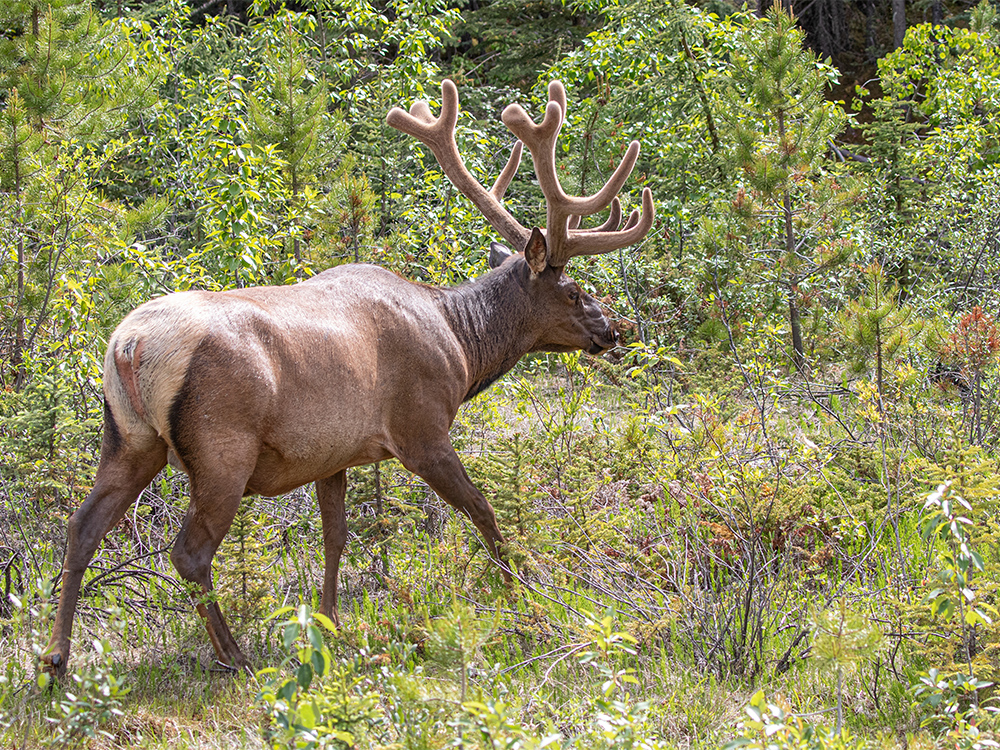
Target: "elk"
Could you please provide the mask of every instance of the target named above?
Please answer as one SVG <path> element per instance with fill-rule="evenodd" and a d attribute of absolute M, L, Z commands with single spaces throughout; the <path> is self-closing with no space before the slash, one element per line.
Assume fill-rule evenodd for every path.
<path fill-rule="evenodd" d="M 110 338 L 104 364 L 104 424 L 100 461 L 93 490 L 70 518 L 58 611 L 42 665 L 56 675 L 65 672 L 82 577 L 101 541 L 168 461 L 190 475 L 190 503 L 170 556 L 179 575 L 191 585 L 219 661 L 236 670 L 248 666 L 212 593 L 211 562 L 245 494 L 277 496 L 314 481 L 321 517 L 325 568 L 320 610 L 337 623 L 338 570 L 347 535 L 345 504 L 346 469 L 395 457 L 453 507 L 470 518 L 509 583 L 511 575 L 501 556 L 502 537 L 491 505 L 471 481 L 449 440 L 449 429 L 462 403 L 484 390 L 528 352 L 584 350 L 596 355 L 616 345 L 616 331 L 597 303 L 563 272 L 573 256 L 608 252 L 640 241 L 651 227 L 655 213 L 649 188 L 624 225 L 617 195 L 635 165 L 640 145 L 632 141 L 616 171 L 595 195 L 567 197 L 556 176 L 555 146 L 567 108 L 563 84 L 552 82 L 543 120 L 536 124 L 518 104 L 508 105 L 500 117 L 518 139 L 496 183 L 487 191 L 465 167 L 454 139 L 459 107 L 456 85 L 443 81 L 441 113 L 435 118 L 426 103 L 418 100 L 408 113 L 393 107 L 386 122 L 430 147 L 446 175 L 518 253 L 492 245 L 491 271 L 474 281 L 448 289 L 413 283 L 377 266 L 357 264 L 338 266 L 292 286 L 177 292 L 145 303 L 126 316 Z M 526 229 L 504 207 L 502 198 L 519 165 L 523 142 L 529 148 L 546 205 L 546 229 Z M 580 219 L 610 207 L 608 221 L 596 228 L 580 229 Z"/>

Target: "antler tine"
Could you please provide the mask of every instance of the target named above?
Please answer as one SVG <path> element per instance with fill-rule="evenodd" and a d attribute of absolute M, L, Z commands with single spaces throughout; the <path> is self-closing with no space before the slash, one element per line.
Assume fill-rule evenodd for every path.
<path fill-rule="evenodd" d="M 580 234 L 586 233 L 590 234 L 600 232 L 614 231 L 614 230 L 630 228 L 628 224 L 624 227 L 621 227 L 622 212 L 619 198 L 616 196 L 612 201 L 608 219 L 600 227 L 579 230 Z M 574 221 L 571 220 L 569 227 L 571 231 L 577 228 L 580 217 L 574 217 L 576 226 L 574 226 Z"/>
<path fill-rule="evenodd" d="M 565 121 L 567 114 L 567 97 L 565 89 L 561 81 L 554 80 L 549 83 L 548 90 L 549 101 L 557 103 L 560 107 L 562 111 L 562 117 L 560 123 L 561 124 Z"/>
<path fill-rule="evenodd" d="M 622 230 L 627 230 L 637 225 L 640 218 L 640 213 L 638 209 L 632 211 L 624 227 L 622 227 Z"/>
<path fill-rule="evenodd" d="M 521 225 L 503 206 L 500 200 L 517 170 L 521 155 L 520 143 L 515 144 L 507 163 L 491 189 L 487 191 L 468 171 L 458 151 L 455 136 L 459 105 L 457 88 L 452 81 L 445 79 L 442 83 L 442 103 L 440 115 L 435 119 L 425 101 L 416 101 L 408 113 L 397 107 L 392 108 L 386 118 L 387 124 L 418 139 L 431 149 L 445 174 L 451 181 L 479 210 L 499 234 L 516 249 L 524 248 L 531 232 Z"/>
<path fill-rule="evenodd" d="M 617 168 L 601 189 L 591 196 L 575 197 L 566 195 L 559 182 L 555 162 L 555 150 L 559 130 L 566 116 L 566 90 L 560 82 L 554 80 L 549 86 L 549 99 L 542 122 L 536 124 L 519 105 L 513 104 L 503 110 L 502 119 L 516 136 L 524 142 L 531 152 L 539 185 L 546 200 L 547 224 L 545 231 L 549 265 L 560 266 L 576 255 L 597 254 L 610 251 L 638 241 L 651 227 L 654 215 L 651 193 L 644 191 L 641 217 L 631 218 L 624 228 L 618 229 L 621 219 L 620 206 L 612 206 L 611 216 L 600 228 L 579 230 L 579 217 L 595 214 L 616 201 L 616 197 L 631 173 L 639 156 L 640 146 L 636 140 L 631 143 Z"/>
<path fill-rule="evenodd" d="M 523 148 L 522 142 L 518 140 L 514 145 L 507 163 L 496 180 L 489 192 L 498 202 L 501 199 L 515 174 L 519 166 Z"/>
<path fill-rule="evenodd" d="M 597 230 L 570 233 L 564 245 L 564 263 L 573 257 L 580 255 L 594 255 L 608 252 L 634 244 L 642 239 L 651 229 L 655 215 L 655 211 L 651 192 L 649 188 L 644 188 L 642 194 L 642 207 L 633 211 L 622 229 L 615 231 L 604 231 L 603 227 Z M 556 260 L 549 260 L 553 265 L 557 265 Z"/>

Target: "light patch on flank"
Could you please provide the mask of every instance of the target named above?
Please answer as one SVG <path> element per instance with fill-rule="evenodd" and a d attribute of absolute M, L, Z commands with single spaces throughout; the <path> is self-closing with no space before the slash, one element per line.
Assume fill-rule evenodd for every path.
<path fill-rule="evenodd" d="M 143 440 L 151 429 L 162 438 L 169 438 L 169 415 L 174 399 L 184 382 L 192 354 L 208 332 L 209 306 L 204 292 L 181 292 L 148 302 L 129 314 L 116 330 L 110 340 L 105 362 L 105 395 L 126 441 Z"/>

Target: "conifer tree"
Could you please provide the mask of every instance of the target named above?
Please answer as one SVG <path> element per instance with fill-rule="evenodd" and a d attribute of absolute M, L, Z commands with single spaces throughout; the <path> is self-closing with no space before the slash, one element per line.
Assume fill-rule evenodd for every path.
<path fill-rule="evenodd" d="M 294 256 L 296 268 L 301 269 L 305 214 L 316 197 L 315 188 L 317 173 L 329 151 L 328 139 L 339 130 L 337 121 L 327 111 L 329 96 L 326 84 L 308 69 L 293 14 L 287 13 L 284 19 L 284 30 L 281 46 L 268 52 L 265 64 L 267 97 L 250 97 L 247 102 L 251 120 L 252 137 L 256 142 L 273 145 L 284 162 L 283 177 L 286 211 L 285 221 L 290 254 Z"/>
<path fill-rule="evenodd" d="M 87 248 L 106 245 L 95 237 L 103 231 L 115 231 L 111 216 L 121 218 L 125 213 L 90 192 L 95 175 L 118 154 L 123 144 L 112 142 L 125 127 L 125 118 L 152 90 L 149 82 L 159 71 L 154 58 L 135 41 L 138 34 L 149 29 L 125 19 L 104 22 L 88 4 L 64 0 L 42 3 L 32 0 L 17 0 L 0 5 L 0 26 L 10 31 L 0 39 L 0 100 L 6 103 L 0 118 L 0 146 L 3 150 L 0 180 L 0 254 L 17 259 L 12 271 L 0 271 L 1 294 L 13 299 L 0 323 L 3 336 L 10 336 L 15 389 L 20 390 L 28 376 L 23 359 L 35 345 L 57 293 L 58 280 Z M 88 223 L 91 211 L 100 211 L 104 221 Z M 3 231 L 3 224 L 11 225 L 12 232 Z"/>
<path fill-rule="evenodd" d="M 868 218 L 875 241 L 874 254 L 898 285 L 900 303 L 909 296 L 913 273 L 911 266 L 912 244 L 900 241 L 900 232 L 912 221 L 913 207 L 920 194 L 920 183 L 911 178 L 913 171 L 911 147 L 915 142 L 918 123 L 907 121 L 905 110 L 901 103 L 884 99 L 874 99 L 868 102 L 873 119 L 862 124 L 861 129 L 866 138 L 866 143 L 861 149 L 869 158 L 856 167 L 856 172 L 869 182 L 870 188 L 865 193 L 870 211 Z"/>
<path fill-rule="evenodd" d="M 743 217 L 748 228 L 760 233 L 757 253 L 784 294 L 787 307 L 794 365 L 802 371 L 804 364 L 799 285 L 807 279 L 827 271 L 847 258 L 851 247 L 833 239 L 831 228 L 839 217 L 839 205 L 846 193 L 828 170 L 826 154 L 831 138 L 841 130 L 845 119 L 839 106 L 824 99 L 825 90 L 836 80 L 836 70 L 805 47 L 803 33 L 795 26 L 795 18 L 776 4 L 764 18 L 742 17 L 743 27 L 734 29 L 738 42 L 734 50 L 723 110 L 728 137 L 733 140 L 732 163 L 745 181 L 732 204 L 733 212 Z"/>
<path fill-rule="evenodd" d="M 910 324 L 911 310 L 900 303 L 899 286 L 886 277 L 885 269 L 876 262 L 862 270 L 868 285 L 866 291 L 858 298 L 850 302 L 840 316 L 841 326 L 850 343 L 849 363 L 856 372 L 864 372 L 874 366 L 880 408 L 885 395 L 885 370 L 888 361 L 909 342 L 914 332 Z"/>
<path fill-rule="evenodd" d="M 39 279 L 33 278 L 31 258 L 37 256 L 41 246 L 30 226 L 39 201 L 33 183 L 45 150 L 51 151 L 52 140 L 65 128 L 67 115 L 77 94 L 72 90 L 80 84 L 73 72 L 81 63 L 82 49 L 78 27 L 86 15 L 79 4 L 61 0 L 49 4 L 30 0 L 16 0 L 0 8 L 0 22 L 15 32 L 0 38 L 0 91 L 6 94 L 2 133 L 3 160 L 0 164 L 0 201 L 5 219 L 13 224 L 16 266 L 10 278 L 5 267 L 3 274 L 4 293 L 13 297 L 12 318 L 3 320 L 4 334 L 12 335 L 11 362 L 14 389 L 20 390 L 26 379 L 24 358 L 31 335 L 28 330 L 29 313 L 37 311 L 40 299 Z"/>
<path fill-rule="evenodd" d="M 7 105 L 2 115 L 0 170 L 0 196 L 12 228 L 16 247 L 16 267 L 12 270 L 13 278 L 7 277 L 9 267 L 5 266 L 3 273 L 3 289 L 13 291 L 13 304 L 4 307 L 13 311 L 12 320 L 3 320 L 4 330 L 13 329 L 13 344 L 11 348 L 11 364 L 15 386 L 19 389 L 26 377 L 23 359 L 26 342 L 26 248 L 25 187 L 33 170 L 32 157 L 40 148 L 41 136 L 30 126 L 25 108 L 16 87 L 8 92 Z"/>

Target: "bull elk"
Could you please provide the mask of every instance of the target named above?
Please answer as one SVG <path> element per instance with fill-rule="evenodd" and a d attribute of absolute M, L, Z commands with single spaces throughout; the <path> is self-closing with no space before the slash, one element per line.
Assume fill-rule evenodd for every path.
<path fill-rule="evenodd" d="M 203 594 L 196 603 L 220 661 L 236 669 L 248 664 L 211 593 L 211 563 L 245 494 L 280 495 L 314 480 L 321 517 L 325 564 L 321 611 L 337 622 L 338 569 L 347 534 L 345 505 L 346 469 L 394 457 L 475 524 L 493 558 L 500 563 L 503 539 L 490 504 L 472 483 L 449 440 L 450 427 L 462 403 L 484 390 L 528 352 L 584 350 L 595 355 L 616 345 L 616 332 L 599 305 L 563 272 L 573 256 L 603 253 L 638 242 L 650 229 L 655 213 L 649 188 L 643 190 L 642 205 L 623 225 L 617 195 L 637 160 L 640 145 L 633 141 L 609 181 L 592 197 L 567 197 L 556 176 L 555 146 L 566 111 L 565 89 L 553 81 L 543 120 L 536 124 L 518 104 L 506 107 L 501 118 L 519 140 L 495 184 L 488 191 L 466 170 L 455 143 L 459 96 L 452 81 L 443 82 L 441 114 L 435 118 L 425 102 L 416 102 L 408 113 L 394 107 L 386 122 L 430 147 L 447 176 L 518 253 L 492 245 L 489 274 L 453 289 L 411 283 L 378 266 L 341 265 L 295 285 L 214 292 L 190 291 L 172 294 L 144 303 L 125 318 L 110 338 L 104 365 L 104 432 L 95 486 L 69 522 L 61 592 L 53 633 L 42 661 L 55 674 L 65 671 L 82 579 L 99 543 L 168 461 L 190 475 L 190 504 L 170 556 L 177 573 Z M 547 228 L 526 229 L 504 207 L 502 198 L 519 165 L 523 142 L 529 148 L 546 205 Z M 610 207 L 610 218 L 597 228 L 580 229 L 580 219 Z"/>

